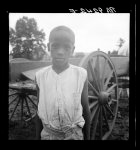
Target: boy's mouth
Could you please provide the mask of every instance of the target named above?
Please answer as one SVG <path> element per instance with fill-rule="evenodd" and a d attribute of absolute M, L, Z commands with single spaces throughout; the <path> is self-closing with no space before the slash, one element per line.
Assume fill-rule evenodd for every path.
<path fill-rule="evenodd" d="M 55 58 L 56 61 L 64 61 L 64 58 Z"/>

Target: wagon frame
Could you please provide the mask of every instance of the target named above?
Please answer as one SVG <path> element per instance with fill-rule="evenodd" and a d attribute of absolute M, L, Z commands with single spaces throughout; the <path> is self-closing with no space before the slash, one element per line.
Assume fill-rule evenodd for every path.
<path fill-rule="evenodd" d="M 93 140 L 106 140 L 112 132 L 115 122 L 117 116 L 119 100 L 119 94 L 118 85 L 119 87 L 118 79 L 118 75 L 116 71 L 115 66 L 111 58 L 106 53 L 99 51 L 95 51 L 85 56 L 80 62 L 78 66 L 82 67 L 86 69 L 88 74 L 88 92 L 89 106 L 91 113 L 91 126 L 90 139 Z M 17 82 L 13 83 L 9 83 L 9 89 L 13 91 L 9 95 L 9 97 L 15 97 L 10 101 L 9 106 L 13 103 L 17 101 L 16 105 L 13 109 L 12 113 L 9 117 L 10 121 L 11 120 L 19 104 L 21 104 L 20 110 L 18 111 L 22 114 L 20 114 L 21 122 L 25 121 L 29 121 L 31 119 L 35 117 L 36 112 L 31 112 L 30 106 L 34 107 L 35 111 L 37 107 L 37 101 L 33 100 L 32 96 L 36 96 L 36 90 L 35 83 L 33 82 Z M 31 71 L 26 71 L 22 73 L 24 75 L 30 79 L 34 80 L 36 69 L 35 71 L 31 70 Z M 30 75 L 32 71 L 32 77 Z M 25 113 L 29 112 L 27 113 L 25 118 Z M 26 111 L 24 110 L 26 107 Z M 30 100 L 30 105 L 29 103 Z"/>

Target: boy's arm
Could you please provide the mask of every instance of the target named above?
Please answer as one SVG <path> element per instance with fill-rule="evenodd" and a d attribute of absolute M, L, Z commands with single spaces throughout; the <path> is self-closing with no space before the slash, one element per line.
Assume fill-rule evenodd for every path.
<path fill-rule="evenodd" d="M 82 93 L 81 100 L 81 101 L 83 108 L 83 116 L 85 120 L 85 124 L 83 129 L 84 135 L 84 139 L 86 140 L 90 140 L 90 112 L 88 100 L 88 80 L 86 79 Z"/>
<path fill-rule="evenodd" d="M 43 128 L 42 122 L 37 114 L 37 112 L 35 117 L 36 129 L 36 138 L 34 139 L 39 140 L 41 139 L 41 135 L 40 135 Z M 36 83 L 37 91 L 37 102 L 39 102 L 39 88 L 37 84 L 38 83 Z M 35 83 L 36 81 L 36 80 L 35 78 Z"/>
<path fill-rule="evenodd" d="M 36 114 L 35 118 L 36 122 L 36 135 L 35 139 L 38 140 L 42 139 L 41 138 L 41 132 L 43 128 L 42 122 L 41 121 L 37 114 Z"/>

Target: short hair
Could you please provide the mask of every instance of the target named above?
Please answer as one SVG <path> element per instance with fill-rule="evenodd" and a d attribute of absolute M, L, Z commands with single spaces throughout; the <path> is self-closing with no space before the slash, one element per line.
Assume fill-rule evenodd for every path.
<path fill-rule="evenodd" d="M 52 35 L 57 31 L 60 31 L 61 30 L 66 32 L 69 33 L 71 40 L 74 45 L 75 41 L 75 34 L 74 33 L 69 27 L 65 26 L 59 26 L 55 27 L 55 28 L 51 30 L 49 37 L 49 43 L 52 39 Z"/>

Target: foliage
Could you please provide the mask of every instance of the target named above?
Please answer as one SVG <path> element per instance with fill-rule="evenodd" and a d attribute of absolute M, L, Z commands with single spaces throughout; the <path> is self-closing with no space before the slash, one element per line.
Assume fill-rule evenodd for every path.
<path fill-rule="evenodd" d="M 76 52 L 74 56 L 74 57 L 79 58 L 84 57 L 86 55 L 82 52 Z"/>
<path fill-rule="evenodd" d="M 34 60 L 39 60 L 43 58 L 44 54 L 46 54 L 45 49 L 46 49 L 46 45 L 42 42 L 45 40 L 45 33 L 41 30 L 38 29 L 37 23 L 34 18 L 33 18 L 24 17 L 20 19 L 16 22 L 15 30 L 12 28 L 9 29 L 9 41 L 11 45 L 13 48 L 11 52 L 11 54 L 13 57 L 14 58 L 18 58 L 20 57 L 29 59 Z"/>
<path fill-rule="evenodd" d="M 110 54 L 111 55 L 118 55 L 118 51 L 117 50 L 113 50 Z"/>
<path fill-rule="evenodd" d="M 118 50 L 122 47 L 125 42 L 126 41 L 122 38 L 119 38 L 118 43 L 117 47 L 118 45 Z"/>
<path fill-rule="evenodd" d="M 126 41 L 122 38 L 119 38 L 118 42 L 117 43 L 119 44 L 115 45 L 119 47 L 118 48 L 117 50 L 113 50 L 112 52 L 108 51 L 108 54 L 111 55 L 118 55 L 118 52 L 121 47 L 122 47 L 125 42 Z"/>

